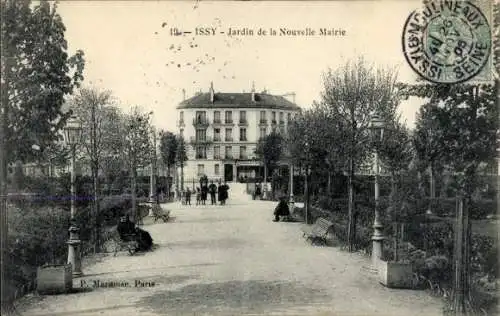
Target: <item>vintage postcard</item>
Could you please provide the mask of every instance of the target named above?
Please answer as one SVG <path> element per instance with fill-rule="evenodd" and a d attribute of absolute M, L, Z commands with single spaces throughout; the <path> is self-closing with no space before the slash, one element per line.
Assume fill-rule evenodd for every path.
<path fill-rule="evenodd" d="M 31 316 L 98 315 L 498 315 L 499 283 L 498 222 L 499 146 L 499 43 L 500 3 L 492 0 L 228 1 L 1 0 L 0 203 L 2 314 Z"/>

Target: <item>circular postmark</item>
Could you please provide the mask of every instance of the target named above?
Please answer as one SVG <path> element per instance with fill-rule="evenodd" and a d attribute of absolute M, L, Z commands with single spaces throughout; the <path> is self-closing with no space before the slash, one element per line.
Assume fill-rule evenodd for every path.
<path fill-rule="evenodd" d="M 436 1 L 427 3 L 424 8 L 411 13 L 405 24 L 402 37 L 403 50 L 405 57 L 412 69 L 422 77 L 432 82 L 439 83 L 458 83 L 466 81 L 480 73 L 488 61 L 491 50 L 491 32 L 489 24 L 486 18 L 479 8 L 469 2 L 457 1 Z"/>

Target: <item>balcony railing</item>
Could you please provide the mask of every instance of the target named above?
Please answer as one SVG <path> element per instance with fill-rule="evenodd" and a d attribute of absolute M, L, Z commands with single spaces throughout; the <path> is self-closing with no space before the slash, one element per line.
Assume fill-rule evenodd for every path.
<path fill-rule="evenodd" d="M 248 141 L 247 137 L 240 137 L 239 140 L 240 141 L 244 142 Z"/>
<path fill-rule="evenodd" d="M 227 152 L 224 156 L 224 159 L 234 159 L 234 156 L 231 154 L 227 154 Z"/>
<path fill-rule="evenodd" d="M 193 121 L 193 125 L 196 127 L 208 127 L 209 125 L 209 120 L 205 117 L 200 117 L 198 118 L 194 118 Z"/>
<path fill-rule="evenodd" d="M 284 120 L 280 120 L 279 123 L 281 125 L 285 125 L 285 121 Z"/>
<path fill-rule="evenodd" d="M 232 119 L 225 119 L 225 124 L 233 124 L 234 123 Z"/>
<path fill-rule="evenodd" d="M 216 160 L 220 160 L 221 159 L 221 155 L 219 154 L 214 154 L 214 155 L 213 159 Z"/>
<path fill-rule="evenodd" d="M 225 141 L 228 142 L 232 142 L 233 141 L 233 137 L 225 137 Z"/>
<path fill-rule="evenodd" d="M 266 125 L 267 123 L 267 119 L 260 119 L 259 122 L 260 125 Z"/>
<path fill-rule="evenodd" d="M 213 124 L 222 124 L 222 122 L 220 118 L 215 119 L 214 117 Z"/>
<path fill-rule="evenodd" d="M 221 141 L 221 137 L 219 136 L 214 136 L 214 140 L 213 138 L 214 142 L 220 142 Z"/>
<path fill-rule="evenodd" d="M 177 126 L 181 127 L 184 126 L 185 126 L 185 124 L 184 120 L 177 120 Z"/>
<path fill-rule="evenodd" d="M 239 121 L 239 125 L 248 125 L 248 123 L 247 119 L 240 119 Z"/>
<path fill-rule="evenodd" d="M 274 118 L 272 121 L 271 119 L 271 124 L 276 125 L 277 123 L 277 122 Z"/>
<path fill-rule="evenodd" d="M 202 137 L 196 138 L 195 136 L 191 136 L 190 139 L 190 143 L 193 144 L 208 144 L 212 142 L 212 138 L 210 137 Z"/>

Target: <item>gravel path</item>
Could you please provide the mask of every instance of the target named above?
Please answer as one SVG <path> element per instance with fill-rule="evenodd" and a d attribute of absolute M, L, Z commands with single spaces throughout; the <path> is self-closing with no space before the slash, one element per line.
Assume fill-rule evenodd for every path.
<path fill-rule="evenodd" d="M 351 254 L 334 247 L 314 247 L 305 242 L 300 233 L 301 223 L 272 223 L 272 210 L 275 203 L 260 201 L 231 201 L 225 206 L 171 206 L 172 222 L 155 224 L 145 221 L 145 227 L 152 235 L 157 247 L 154 251 L 141 255 L 131 256 L 120 252 L 116 257 L 104 255 L 87 260 L 83 265 L 84 277 L 74 280 L 75 293 L 66 295 L 44 296 L 29 295 L 19 301 L 17 310 L 23 315 L 53 316 L 68 315 L 307 315 L 441 315 L 441 301 L 422 291 L 398 290 L 387 289 L 378 283 L 375 276 L 366 268 L 371 263 L 369 259 L 358 254 Z M 115 287 L 94 287 L 97 280 L 101 285 L 110 285 Z"/>

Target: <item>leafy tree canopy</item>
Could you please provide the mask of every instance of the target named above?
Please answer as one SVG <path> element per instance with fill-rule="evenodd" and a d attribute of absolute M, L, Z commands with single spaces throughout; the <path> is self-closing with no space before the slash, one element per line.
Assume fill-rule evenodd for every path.
<path fill-rule="evenodd" d="M 32 161 L 36 156 L 31 147 L 34 143 L 42 148 L 60 137 L 58 132 L 64 125 L 69 114 L 62 113 L 61 108 L 64 101 L 64 97 L 72 93 L 73 89 L 79 85 L 83 78 L 84 60 L 82 51 L 78 50 L 75 55 L 69 56 L 67 52 L 67 43 L 64 36 L 65 26 L 57 10 L 56 4 L 52 5 L 47 1 L 42 1 L 33 7 L 29 0 L 2 0 L 0 4 L 1 24 L 1 76 L 2 112 L 7 118 L 7 122 L 5 138 L 9 163 L 18 158 L 24 161 Z"/>

